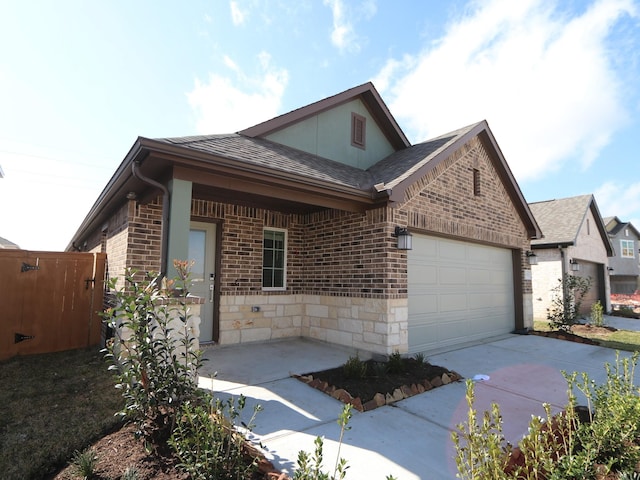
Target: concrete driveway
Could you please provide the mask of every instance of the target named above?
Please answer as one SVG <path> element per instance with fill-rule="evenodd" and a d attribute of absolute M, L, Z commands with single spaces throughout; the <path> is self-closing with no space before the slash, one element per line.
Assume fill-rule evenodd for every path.
<path fill-rule="evenodd" d="M 261 404 L 264 410 L 256 418 L 253 435 L 265 448 L 267 458 L 278 468 L 290 474 L 294 471 L 299 450 L 313 452 L 315 437 L 325 437 L 325 470 L 333 472 L 340 433 L 337 420 L 343 406 L 340 402 L 290 377 L 294 373 L 300 374 L 340 366 L 355 352 L 334 346 L 303 339 L 289 339 L 276 342 L 227 347 L 211 347 L 205 350 L 206 365 L 201 369 L 200 386 L 214 390 L 221 398 L 243 394 L 248 400 L 242 419 L 248 422 L 254 405 Z M 514 444 L 526 433 L 531 415 L 543 415 L 542 402 L 550 403 L 556 413 L 566 404 L 567 385 L 561 372 L 585 371 L 599 383 L 606 378 L 604 364 L 615 362 L 616 352 L 609 349 L 531 335 L 510 335 L 492 341 L 428 357 L 429 362 L 456 371 L 467 379 L 479 374 L 489 376 L 488 380 L 476 383 L 476 410 L 487 410 L 492 402 L 499 403 L 503 417 L 505 437 Z M 456 425 L 466 419 L 465 382 L 456 382 L 369 412 L 354 412 L 340 452 L 349 464 L 347 479 L 385 479 L 388 474 L 400 480 L 421 479 L 456 479 L 453 444 L 450 436 Z"/>

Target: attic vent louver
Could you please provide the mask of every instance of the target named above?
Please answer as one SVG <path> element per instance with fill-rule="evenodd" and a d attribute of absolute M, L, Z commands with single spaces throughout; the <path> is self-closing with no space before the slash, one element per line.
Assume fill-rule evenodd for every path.
<path fill-rule="evenodd" d="M 351 117 L 351 144 L 356 147 L 364 149 L 366 141 L 366 118 L 362 116 L 352 112 Z"/>

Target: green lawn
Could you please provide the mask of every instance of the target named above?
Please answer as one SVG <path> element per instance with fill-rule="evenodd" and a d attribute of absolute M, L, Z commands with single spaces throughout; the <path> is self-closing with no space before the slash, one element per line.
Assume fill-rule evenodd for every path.
<path fill-rule="evenodd" d="M 602 332 L 598 333 L 594 332 L 580 332 L 579 335 L 599 342 L 601 346 L 618 350 L 631 351 L 640 351 L 640 332 L 624 330 L 619 330 L 614 332 Z M 549 323 L 545 321 L 534 321 L 534 330 L 546 332 L 551 330 Z"/>
<path fill-rule="evenodd" d="M 60 467 L 64 466 L 75 450 L 83 450 L 96 440 L 119 425 L 114 413 L 122 408 L 122 397 L 114 387 L 115 383 L 106 363 L 97 348 L 47 354 L 17 357 L 0 363 L 0 403 L 2 411 L 0 418 L 0 477 L 9 479 L 37 479 L 46 478 Z"/>

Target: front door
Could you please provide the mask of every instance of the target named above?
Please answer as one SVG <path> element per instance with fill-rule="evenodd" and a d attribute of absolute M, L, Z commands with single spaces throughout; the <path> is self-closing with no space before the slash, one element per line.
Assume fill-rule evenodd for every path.
<path fill-rule="evenodd" d="M 215 294 L 215 255 L 216 225 L 212 223 L 191 222 L 189 237 L 189 251 L 188 258 L 194 261 L 191 278 L 192 282 L 190 292 L 194 295 L 205 299 L 205 303 L 201 305 L 200 316 L 201 320 L 199 342 L 211 342 L 217 340 L 214 336 L 214 316 L 217 305 Z"/>

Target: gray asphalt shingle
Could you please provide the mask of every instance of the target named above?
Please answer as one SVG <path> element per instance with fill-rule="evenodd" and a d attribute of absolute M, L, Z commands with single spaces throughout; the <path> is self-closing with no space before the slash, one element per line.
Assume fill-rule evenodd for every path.
<path fill-rule="evenodd" d="M 584 195 L 568 198 L 551 200 L 542 202 L 530 203 L 529 206 L 543 234 L 544 238 L 531 241 L 532 245 L 542 245 L 552 243 L 562 243 L 567 244 L 574 243 L 577 237 L 578 233 L 593 199 L 593 195 Z"/>

